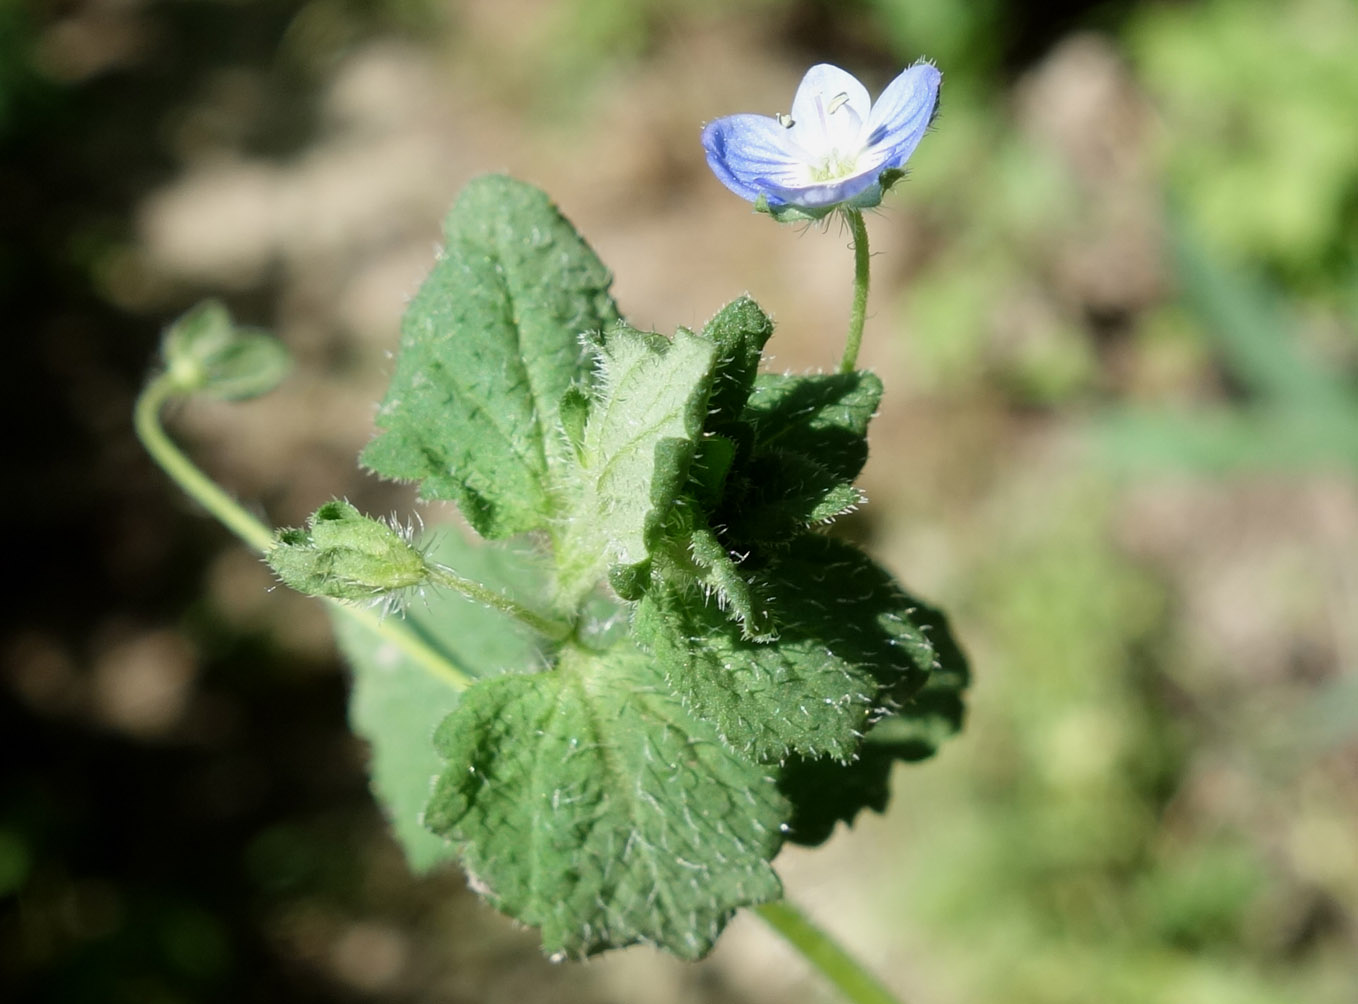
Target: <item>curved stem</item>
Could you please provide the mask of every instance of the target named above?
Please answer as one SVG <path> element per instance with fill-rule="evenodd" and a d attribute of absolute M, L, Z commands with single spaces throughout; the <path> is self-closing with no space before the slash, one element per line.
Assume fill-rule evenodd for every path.
<path fill-rule="evenodd" d="M 855 959 L 826 933 L 816 926 L 796 908 L 784 900 L 756 906 L 755 912 L 786 940 L 852 1004 L 904 1004 L 889 991 Z"/>
<path fill-rule="evenodd" d="M 182 389 L 169 373 L 162 373 L 152 379 L 137 400 L 134 410 L 134 427 L 137 435 L 150 456 L 180 488 L 255 551 L 265 554 L 274 546 L 274 532 L 249 513 L 234 499 L 209 478 L 170 440 L 160 421 L 160 409 L 170 400 L 182 393 Z M 407 629 L 369 609 L 352 606 L 335 600 L 326 600 L 332 610 L 355 621 L 395 646 L 416 665 L 447 686 L 460 690 L 470 685 L 471 677 L 455 666 L 443 655 Z"/>
<path fill-rule="evenodd" d="M 863 332 L 869 288 L 870 255 L 866 227 L 861 210 L 855 209 L 844 209 L 852 234 L 855 262 L 854 293 L 848 334 L 845 349 L 839 367 L 839 373 L 850 373 L 855 369 Z"/>
<path fill-rule="evenodd" d="M 154 377 L 137 400 L 134 411 L 134 425 L 136 433 L 149 454 L 181 489 L 254 550 L 265 553 L 273 547 L 274 533 L 253 516 L 209 478 L 180 451 L 169 438 L 160 422 L 160 410 L 167 402 L 181 393 L 178 383 L 167 372 Z"/>

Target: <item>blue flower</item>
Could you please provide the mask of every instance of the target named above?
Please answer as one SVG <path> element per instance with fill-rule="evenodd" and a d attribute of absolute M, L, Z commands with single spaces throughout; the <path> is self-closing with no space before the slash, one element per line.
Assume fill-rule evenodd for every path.
<path fill-rule="evenodd" d="M 819 219 L 841 206 L 860 210 L 880 204 L 883 193 L 903 175 L 902 169 L 935 115 L 942 73 L 933 65 L 920 62 L 899 74 L 873 104 L 864 86 L 849 73 L 830 64 L 817 64 L 806 73 L 794 97 L 790 115 L 739 114 L 717 119 L 704 127 L 702 140 L 710 167 L 725 186 L 778 219 Z"/>

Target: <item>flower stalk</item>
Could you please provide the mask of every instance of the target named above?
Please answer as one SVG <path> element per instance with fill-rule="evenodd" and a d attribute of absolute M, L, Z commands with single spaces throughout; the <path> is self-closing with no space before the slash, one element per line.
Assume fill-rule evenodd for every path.
<path fill-rule="evenodd" d="M 180 379 L 168 369 L 152 378 L 136 401 L 134 412 L 134 429 L 141 443 L 158 466 L 189 496 L 251 548 L 262 555 L 267 555 L 276 545 L 274 532 L 253 516 L 191 461 L 170 439 L 161 422 L 161 412 L 166 403 L 184 394 Z M 393 645 L 422 670 L 451 687 L 461 690 L 470 685 L 471 677 L 397 621 L 380 616 L 377 611 L 327 598 L 331 611 L 355 621 Z"/>
<path fill-rule="evenodd" d="M 851 230 L 855 262 L 854 288 L 849 327 L 844 351 L 839 367 L 839 373 L 849 373 L 855 371 L 863 333 L 869 289 L 870 255 L 866 226 L 861 210 L 847 208 L 844 212 Z"/>

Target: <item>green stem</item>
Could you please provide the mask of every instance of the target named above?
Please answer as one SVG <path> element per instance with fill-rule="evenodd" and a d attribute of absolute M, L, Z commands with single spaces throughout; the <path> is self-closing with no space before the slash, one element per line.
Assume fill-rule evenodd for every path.
<path fill-rule="evenodd" d="M 161 409 L 169 401 L 185 393 L 171 373 L 161 373 L 152 379 L 137 400 L 134 411 L 134 427 L 139 439 L 151 457 L 181 489 L 254 550 L 266 554 L 274 545 L 274 533 L 207 477 L 168 437 L 160 420 Z M 471 677 L 398 622 L 381 616 L 373 610 L 353 606 L 334 600 L 326 600 L 332 610 L 351 619 L 395 646 L 414 663 L 444 684 L 459 690 L 471 685 Z"/>
<path fill-rule="evenodd" d="M 180 488 L 254 550 L 265 553 L 273 547 L 274 533 L 252 516 L 187 458 L 170 440 L 160 421 L 160 411 L 165 404 L 183 392 L 169 373 L 162 373 L 152 379 L 136 402 L 134 413 L 134 427 L 139 438 L 149 454 Z"/>
<path fill-rule="evenodd" d="M 853 1004 L 902 1004 L 901 1000 L 892 994 L 855 959 L 827 934 L 812 923 L 805 915 L 784 900 L 756 906 L 755 912 L 791 945 Z"/>
<path fill-rule="evenodd" d="M 855 261 L 854 294 L 846 346 L 839 367 L 840 374 L 854 372 L 862 339 L 869 288 L 870 255 L 866 227 L 861 210 L 847 208 L 844 212 L 852 232 Z"/>
<path fill-rule="evenodd" d="M 431 580 L 438 585 L 453 589 L 469 599 L 509 615 L 541 634 L 554 641 L 564 641 L 574 630 L 570 624 L 545 618 L 513 600 L 455 572 L 446 566 L 427 564 Z"/>

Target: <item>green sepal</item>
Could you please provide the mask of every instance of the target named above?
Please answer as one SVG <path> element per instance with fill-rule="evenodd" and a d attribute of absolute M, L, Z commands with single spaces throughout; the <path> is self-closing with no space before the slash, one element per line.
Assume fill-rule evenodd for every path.
<path fill-rule="evenodd" d="M 904 169 L 898 168 L 890 168 L 879 175 L 877 182 L 883 195 L 891 190 L 895 185 L 906 177 L 907 173 Z M 857 208 L 870 208 L 870 206 L 860 206 Z"/>
<path fill-rule="evenodd" d="M 870 723 L 902 704 L 924 684 L 936 663 L 936 654 L 923 625 L 912 618 L 916 606 L 887 573 L 853 546 L 817 535 L 803 534 L 748 575 L 753 595 L 764 598 L 777 638 L 771 641 L 751 640 L 704 592 L 669 581 L 654 584 L 639 603 L 634 619 L 635 636 L 665 670 L 670 685 L 696 716 L 713 723 L 727 743 L 761 761 L 780 761 L 791 753 L 850 761 Z"/>
<path fill-rule="evenodd" d="M 879 174 L 876 182 L 851 198 L 822 207 L 808 207 L 787 203 L 771 204 L 763 193 L 754 200 L 754 211 L 768 215 L 780 223 L 818 222 L 838 210 L 862 210 L 875 208 L 880 204 L 886 192 L 906 176 L 906 172 L 898 168 L 889 168 Z"/>
<path fill-rule="evenodd" d="M 862 810 L 884 811 L 889 799 L 891 770 L 897 762 L 915 762 L 933 755 L 944 740 L 960 730 L 963 722 L 963 694 L 970 681 L 967 661 L 957 644 L 942 613 L 917 601 L 911 617 L 926 630 L 939 660 L 924 687 L 893 714 L 878 722 L 867 734 L 854 762 L 846 764 L 829 759 L 789 758 L 780 770 L 779 787 L 794 807 L 787 831 L 790 842 L 813 847 L 827 840 L 839 821 L 851 825 Z"/>
<path fill-rule="evenodd" d="M 284 529 L 277 533 L 275 545 L 264 558 L 283 583 L 304 594 L 353 601 L 370 600 L 422 585 L 430 575 L 423 552 L 414 544 L 409 533 L 382 521 L 366 517 L 346 501 L 333 500 L 321 506 L 309 519 L 306 529 Z"/>
<path fill-rule="evenodd" d="M 619 315 L 608 293 L 611 275 L 542 191 L 507 177 L 489 176 L 470 181 L 445 221 L 446 248 L 405 314 L 395 372 L 377 416 L 379 434 L 363 453 L 363 463 L 385 477 L 419 482 L 424 498 L 455 500 L 470 523 L 484 537 L 499 538 L 548 526 L 558 515 L 554 487 L 574 460 L 557 409 L 572 385 L 588 386 L 593 379 L 581 336 L 612 324 Z"/>
<path fill-rule="evenodd" d="M 803 207 L 787 203 L 771 204 L 766 195 L 761 194 L 754 200 L 753 207 L 755 212 L 767 215 L 780 223 L 794 223 L 815 222 L 823 219 L 840 208 L 839 204 L 819 208 Z"/>
<path fill-rule="evenodd" d="M 473 886 L 497 908 L 540 930 L 545 952 L 555 957 L 581 957 L 638 942 L 653 944 L 688 960 L 704 956 L 736 909 L 778 898 L 782 888 L 769 862 L 781 844 L 780 828 L 788 810 L 770 770 L 732 752 L 707 724 L 691 716 L 668 690 L 651 659 L 624 642 L 600 654 L 567 647 L 554 671 L 527 676 L 504 676 L 474 684 L 437 732 L 436 744 L 447 762 L 426 815 L 427 826 L 456 844 Z"/>
<path fill-rule="evenodd" d="M 290 354 L 281 342 L 266 332 L 256 329 L 237 327 L 224 304 L 214 299 L 199 304 L 172 323 L 163 336 L 161 351 L 170 380 L 181 393 L 202 393 L 219 399 L 237 401 L 260 396 L 272 390 L 289 374 L 292 364 Z"/>

